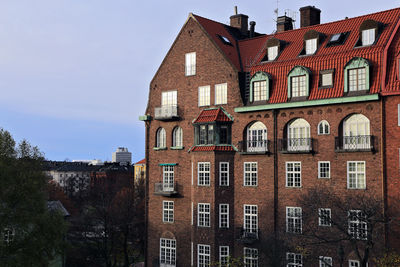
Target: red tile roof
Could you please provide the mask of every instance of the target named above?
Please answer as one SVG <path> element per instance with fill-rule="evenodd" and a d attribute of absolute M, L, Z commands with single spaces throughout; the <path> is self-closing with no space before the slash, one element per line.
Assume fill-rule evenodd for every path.
<path fill-rule="evenodd" d="M 227 29 L 228 26 L 218 22 L 207 19 L 197 15 L 192 15 L 196 19 L 209 35 L 212 39 L 222 51 L 224 54 L 237 69 L 237 70 L 241 70 L 241 64 L 238 52 L 238 47 L 236 39 L 233 37 Z M 228 45 L 224 43 L 218 35 L 226 37 L 232 45 Z"/>
<path fill-rule="evenodd" d="M 373 66 L 370 87 L 370 94 L 394 91 L 400 92 L 399 70 L 397 52 L 400 47 L 400 38 L 399 33 L 394 36 L 393 43 L 388 51 L 387 66 L 383 65 L 385 61 L 384 53 L 386 45 L 390 42 L 399 23 L 400 13 L 400 8 L 389 10 L 362 16 L 283 32 L 237 41 L 228 31 L 229 26 L 195 15 L 194 16 L 230 61 L 241 71 L 240 65 L 245 72 L 251 68 L 251 75 L 260 70 L 269 73 L 273 79 L 270 94 L 269 103 L 279 103 L 287 101 L 287 75 L 293 67 L 299 65 L 309 68 L 312 73 L 309 100 L 339 97 L 343 96 L 344 78 L 344 67 L 353 57 L 362 57 L 368 60 Z M 378 21 L 383 27 L 376 44 L 363 47 L 354 47 L 359 38 L 359 26 L 368 19 Z M 325 38 L 314 55 L 304 56 L 298 56 L 303 48 L 304 34 L 311 29 L 323 34 Z M 260 63 L 265 54 L 265 43 L 272 37 L 284 41 L 286 44 L 276 61 Z M 334 88 L 318 89 L 319 71 L 328 69 L 335 69 L 334 78 Z M 328 47 L 326 45 L 333 34 L 350 32 L 344 44 Z M 227 37 L 233 45 L 231 46 L 223 43 L 218 34 Z M 382 75 L 387 67 L 386 86 L 382 86 Z"/>
<path fill-rule="evenodd" d="M 206 109 L 202 111 L 201 112 L 197 118 L 192 122 L 194 123 L 198 123 L 217 122 L 230 122 L 232 121 L 231 116 L 227 113 L 220 107 L 219 108 L 211 109 Z"/>
<path fill-rule="evenodd" d="M 145 159 L 143 159 L 135 163 L 135 165 L 138 164 L 145 164 L 146 163 Z"/>
<path fill-rule="evenodd" d="M 235 150 L 232 146 L 228 145 L 229 146 L 195 146 L 191 148 L 190 152 L 207 152 L 211 151 L 224 152 L 234 152 Z"/>

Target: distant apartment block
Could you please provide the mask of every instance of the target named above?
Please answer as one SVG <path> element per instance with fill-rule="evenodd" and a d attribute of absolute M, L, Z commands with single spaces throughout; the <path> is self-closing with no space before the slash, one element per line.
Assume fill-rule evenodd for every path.
<path fill-rule="evenodd" d="M 130 165 L 132 160 L 132 153 L 127 151 L 129 150 L 128 149 L 123 147 L 118 147 L 116 151 L 112 153 L 112 162 L 116 162 Z"/>

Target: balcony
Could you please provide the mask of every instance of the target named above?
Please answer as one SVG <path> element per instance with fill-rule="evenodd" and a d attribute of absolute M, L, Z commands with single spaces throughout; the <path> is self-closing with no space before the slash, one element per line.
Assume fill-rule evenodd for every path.
<path fill-rule="evenodd" d="M 176 106 L 163 106 L 159 107 L 156 107 L 155 110 L 155 114 L 154 118 L 157 120 L 170 120 L 174 119 L 179 118 L 178 113 L 178 107 Z"/>
<path fill-rule="evenodd" d="M 239 153 L 244 154 L 265 154 L 269 152 L 270 151 L 269 148 L 270 143 L 269 140 L 262 140 L 256 141 L 248 140 L 246 141 L 240 141 L 238 145 Z"/>
<path fill-rule="evenodd" d="M 358 136 L 349 136 L 335 137 L 335 151 L 338 152 L 362 152 L 375 151 L 375 143 L 376 139 L 374 136 L 368 135 L 360 135 Z"/>
<path fill-rule="evenodd" d="M 160 183 L 155 183 L 154 190 L 154 195 L 160 195 L 168 197 L 172 197 L 178 194 L 177 185 L 177 183 L 168 183 L 158 182 Z"/>
<path fill-rule="evenodd" d="M 282 153 L 313 153 L 314 151 L 314 140 L 311 138 L 290 138 L 288 139 L 280 139 L 279 142 L 279 151 Z"/>
<path fill-rule="evenodd" d="M 251 244 L 258 240 L 259 238 L 259 229 L 253 228 L 248 229 L 244 228 L 239 228 L 238 231 L 239 233 L 238 242 L 240 242 L 244 244 Z"/>

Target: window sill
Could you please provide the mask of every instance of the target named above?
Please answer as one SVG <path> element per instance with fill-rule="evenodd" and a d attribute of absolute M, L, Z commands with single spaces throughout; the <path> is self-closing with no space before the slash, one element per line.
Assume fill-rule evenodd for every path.
<path fill-rule="evenodd" d="M 328 177 L 318 177 L 318 179 L 321 179 L 328 180 L 332 178 Z"/>
<path fill-rule="evenodd" d="M 303 187 L 301 186 L 285 186 L 285 188 L 290 189 L 300 189 Z"/>
<path fill-rule="evenodd" d="M 319 85 L 318 89 L 329 89 L 333 88 L 333 83 L 332 85 L 320 86 Z"/>
<path fill-rule="evenodd" d="M 189 77 L 194 76 L 197 74 L 185 74 L 185 77 Z"/>
<path fill-rule="evenodd" d="M 185 148 L 182 146 L 179 146 L 175 147 L 170 147 L 171 150 L 182 150 Z"/>
<path fill-rule="evenodd" d="M 211 228 L 211 226 L 201 226 L 199 225 L 196 227 L 201 228 Z"/>
<path fill-rule="evenodd" d="M 163 224 L 173 224 L 175 222 L 167 222 L 163 221 Z"/>
<path fill-rule="evenodd" d="M 197 186 L 202 187 L 210 187 L 210 185 L 202 185 L 198 184 Z"/>
<path fill-rule="evenodd" d="M 308 99 L 308 95 L 306 96 L 302 96 L 292 97 L 290 98 L 290 102 L 306 101 Z"/>
<path fill-rule="evenodd" d="M 242 185 L 245 187 L 251 187 L 256 188 L 259 186 L 257 185 Z"/>
<path fill-rule="evenodd" d="M 366 190 L 366 188 L 351 188 L 347 187 L 348 190 Z"/>
<path fill-rule="evenodd" d="M 162 150 L 167 150 L 167 147 L 154 147 L 153 150 L 157 151 Z"/>

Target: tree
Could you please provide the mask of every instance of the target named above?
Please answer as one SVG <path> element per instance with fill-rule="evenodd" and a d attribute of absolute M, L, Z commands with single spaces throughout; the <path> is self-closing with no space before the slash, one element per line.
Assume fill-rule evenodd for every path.
<path fill-rule="evenodd" d="M 0 261 L 3 266 L 46 266 L 58 253 L 62 253 L 64 245 L 63 241 L 65 229 L 65 225 L 63 217 L 56 212 L 50 212 L 47 207 L 47 197 L 46 190 L 48 181 L 48 177 L 43 173 L 43 155 L 37 147 L 33 147 L 24 139 L 17 147 L 14 140 L 9 132 L 0 128 L 0 238 Z"/>
<path fill-rule="evenodd" d="M 298 236 L 297 245 L 298 250 L 303 252 L 303 256 L 317 259 L 322 255 L 338 255 L 340 266 L 343 266 L 345 258 L 353 257 L 353 259 L 359 260 L 362 267 L 366 267 L 368 262 L 372 257 L 381 254 L 384 249 L 383 238 L 385 224 L 392 222 L 385 217 L 383 210 L 383 200 L 365 191 L 359 191 L 341 196 L 328 188 L 324 187 L 322 188 L 314 188 L 309 191 L 299 199 L 299 204 L 302 208 L 302 234 Z"/>

